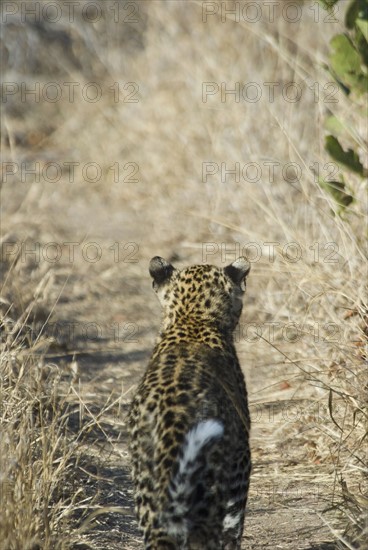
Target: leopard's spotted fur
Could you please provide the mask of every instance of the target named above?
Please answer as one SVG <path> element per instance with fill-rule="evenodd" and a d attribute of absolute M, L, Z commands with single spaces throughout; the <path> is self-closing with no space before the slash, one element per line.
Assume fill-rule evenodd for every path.
<path fill-rule="evenodd" d="M 199 550 L 240 549 L 250 472 L 249 428 L 250 424 L 245 384 L 232 337 L 242 309 L 242 297 L 250 267 L 245 259 L 241 258 L 223 269 L 207 265 L 195 265 L 180 271 L 160 257 L 151 259 L 150 268 L 154 288 L 163 307 L 162 330 L 145 374 L 132 403 L 129 418 L 133 474 L 137 515 L 144 534 L 146 550 Z"/>

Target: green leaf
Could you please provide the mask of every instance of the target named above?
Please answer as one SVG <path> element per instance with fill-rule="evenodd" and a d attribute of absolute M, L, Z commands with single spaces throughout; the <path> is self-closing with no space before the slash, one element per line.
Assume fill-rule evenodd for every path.
<path fill-rule="evenodd" d="M 322 178 L 319 178 L 319 183 L 322 189 L 324 189 L 327 193 L 331 195 L 335 201 L 339 206 L 339 211 L 343 210 L 352 203 L 354 199 L 352 195 L 346 190 L 344 181 L 327 181 Z"/>
<path fill-rule="evenodd" d="M 332 158 L 338 162 L 338 163 L 347 167 L 354 172 L 360 174 L 362 177 L 364 174 L 364 168 L 359 159 L 358 155 L 353 149 L 349 149 L 345 152 L 338 140 L 335 136 L 327 135 L 325 142 L 325 148 Z"/>
<path fill-rule="evenodd" d="M 345 134 L 346 132 L 346 127 L 340 120 L 340 119 L 333 115 L 331 115 L 326 119 L 325 124 L 325 129 L 334 134 L 337 135 Z"/>
<path fill-rule="evenodd" d="M 333 37 L 330 42 L 332 50 L 333 50 L 330 56 L 330 65 L 333 72 L 336 76 L 343 84 L 360 92 L 366 92 L 368 89 L 368 80 L 367 76 L 362 69 L 362 60 L 356 48 L 348 36 L 344 34 L 338 34 Z"/>
<path fill-rule="evenodd" d="M 368 20 L 358 19 L 360 18 L 356 19 L 356 24 L 359 28 L 363 35 L 366 41 L 368 42 Z"/>
<path fill-rule="evenodd" d="M 348 36 L 344 34 L 338 34 L 331 39 L 330 44 L 334 51 L 330 58 L 331 63 L 336 73 L 340 76 L 347 72 L 360 72 L 360 59 L 359 55 Z"/>
<path fill-rule="evenodd" d="M 345 17 L 345 23 L 348 29 L 354 29 L 356 24 L 356 20 L 359 16 L 359 18 L 366 19 L 368 4 L 367 0 L 353 0 L 348 7 Z"/>

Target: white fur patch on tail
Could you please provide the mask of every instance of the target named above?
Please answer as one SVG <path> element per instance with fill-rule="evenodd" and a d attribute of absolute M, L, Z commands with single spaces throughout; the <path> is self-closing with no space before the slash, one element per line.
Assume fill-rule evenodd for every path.
<path fill-rule="evenodd" d="M 213 439 L 216 439 L 222 437 L 224 430 L 223 424 L 219 420 L 209 419 L 210 420 L 201 421 L 187 433 L 184 443 L 184 452 L 179 464 L 179 472 L 184 474 L 187 469 L 189 463 L 195 461 L 202 448 Z"/>
<path fill-rule="evenodd" d="M 234 515 L 228 514 L 226 515 L 223 522 L 223 528 L 226 530 L 230 530 L 235 528 L 239 528 L 241 516 L 241 513 L 239 513 Z"/>
<path fill-rule="evenodd" d="M 178 470 L 175 476 L 171 481 L 169 490 L 172 501 L 175 507 L 175 514 L 182 516 L 183 522 L 169 523 L 169 531 L 171 535 L 183 535 L 187 530 L 187 526 L 185 516 L 188 511 L 188 504 L 187 500 L 190 496 L 193 490 L 193 486 L 190 481 L 192 475 L 198 467 L 198 463 L 197 459 L 204 447 L 217 439 L 222 438 L 224 431 L 224 426 L 219 420 L 209 419 L 200 422 L 187 433 L 184 440 L 179 461 Z"/>

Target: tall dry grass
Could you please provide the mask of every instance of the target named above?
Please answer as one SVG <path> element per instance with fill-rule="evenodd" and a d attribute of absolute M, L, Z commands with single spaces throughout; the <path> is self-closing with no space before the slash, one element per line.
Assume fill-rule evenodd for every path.
<path fill-rule="evenodd" d="M 42 351 L 48 345 L 43 337 L 35 341 L 30 335 L 29 314 L 33 304 L 29 304 L 28 314 L 21 319 L 13 318 L 13 304 L 6 304 L 5 299 L 1 306 L 8 306 L 1 320 L 2 341 L 1 350 L 1 431 L 0 443 L 1 465 L 1 513 L 0 518 L 1 548 L 10 549 L 66 548 L 69 530 L 67 519 L 76 495 L 68 494 L 67 482 L 72 466 L 72 456 L 77 449 L 77 443 L 71 445 L 67 435 L 68 410 L 66 406 L 66 397 L 61 391 L 62 376 L 58 367 L 45 361 Z"/>

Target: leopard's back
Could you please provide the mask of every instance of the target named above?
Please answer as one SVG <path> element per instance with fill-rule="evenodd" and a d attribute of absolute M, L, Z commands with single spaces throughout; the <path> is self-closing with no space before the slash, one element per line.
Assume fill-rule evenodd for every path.
<path fill-rule="evenodd" d="M 249 270 L 248 265 L 241 261 L 222 270 L 211 266 L 193 266 L 182 271 L 176 270 L 162 259 L 153 258 L 150 270 L 154 280 L 154 287 L 164 308 L 163 330 L 153 353 L 146 372 L 134 398 L 129 417 L 131 437 L 131 449 L 136 505 L 139 522 L 144 531 L 146 549 L 236 549 L 240 547 L 250 470 L 249 431 L 249 418 L 246 389 L 234 346 L 232 334 L 241 312 L 242 285 Z"/>

